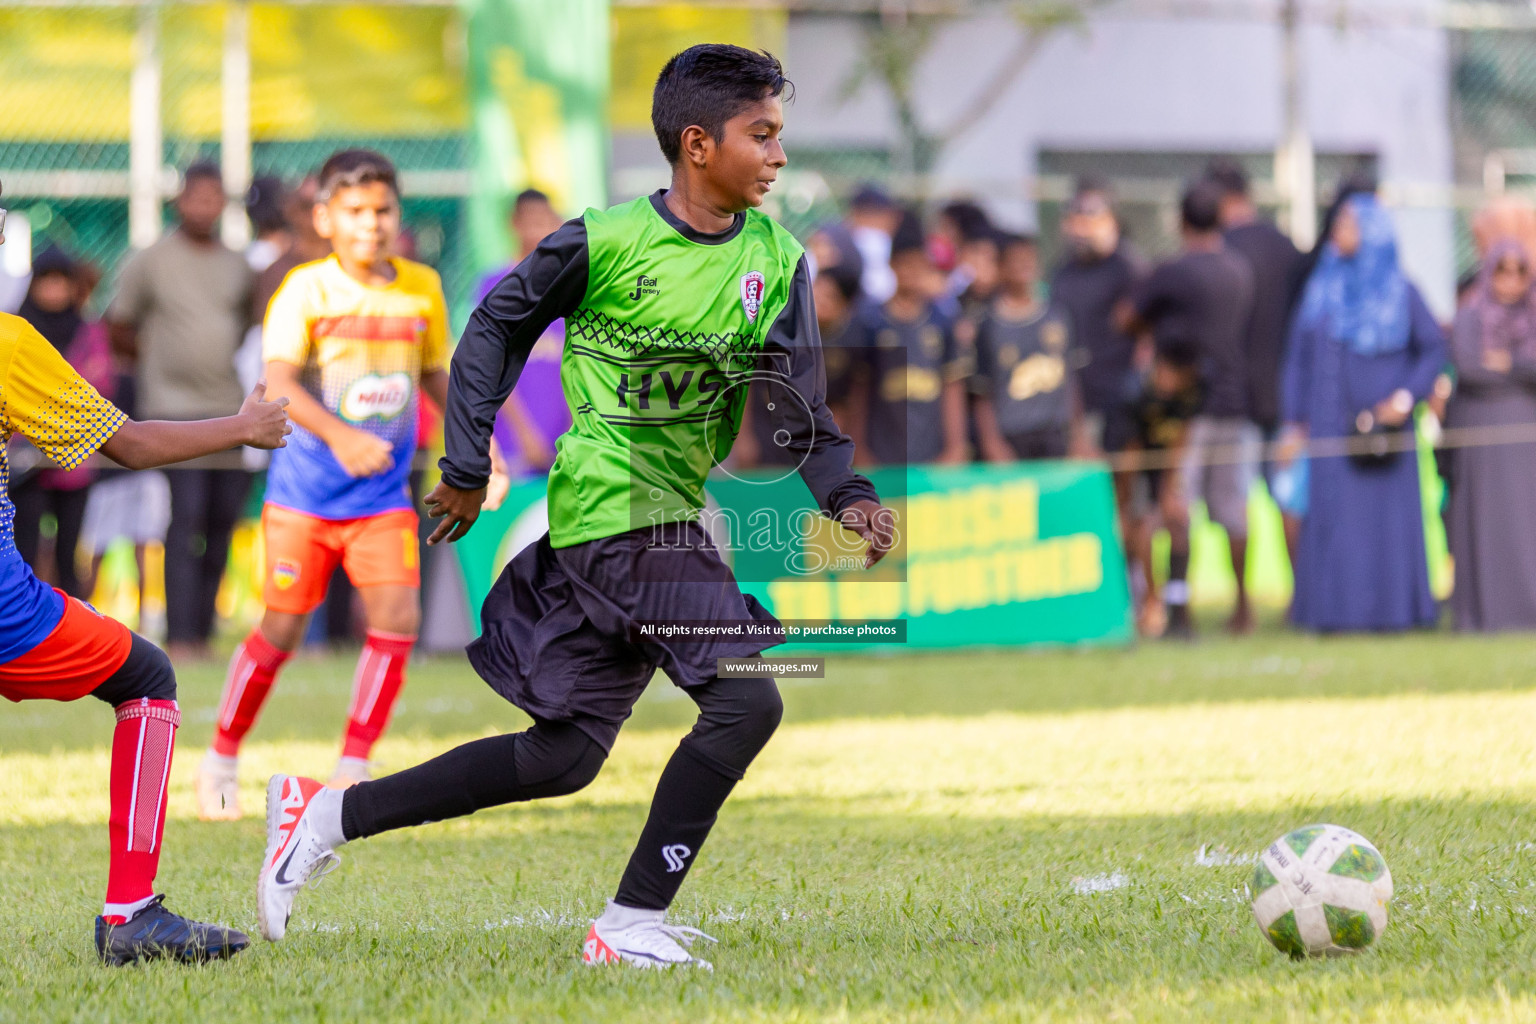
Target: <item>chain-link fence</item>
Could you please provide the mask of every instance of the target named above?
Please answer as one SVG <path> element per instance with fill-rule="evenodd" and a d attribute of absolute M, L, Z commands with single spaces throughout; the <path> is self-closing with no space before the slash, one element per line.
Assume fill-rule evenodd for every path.
<path fill-rule="evenodd" d="M 150 189 L 153 215 L 165 216 L 158 203 L 176 190 L 177 171 L 198 160 L 222 161 L 231 191 L 238 193 L 246 175 L 272 175 L 295 183 L 339 146 L 377 147 L 398 162 L 406 191 L 405 218 L 416 254 L 441 269 L 454 306 L 462 308 L 473 288 L 464 246 L 467 151 L 458 16 L 452 8 L 426 5 L 373 8 L 212 3 L 123 6 L 0 6 L 0 75 L 7 98 L 0 105 L 0 175 L 7 205 L 30 231 L 34 252 L 52 243 L 99 267 L 110 281 L 132 239 L 134 190 Z M 250 98 L 238 160 L 224 160 L 229 137 L 226 97 L 231 89 Z M 134 163 L 147 150 L 150 170 L 146 182 Z"/>

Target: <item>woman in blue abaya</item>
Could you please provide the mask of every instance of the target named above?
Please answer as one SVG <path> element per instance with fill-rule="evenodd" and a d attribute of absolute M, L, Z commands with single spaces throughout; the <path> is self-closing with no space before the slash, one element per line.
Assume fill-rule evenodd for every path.
<path fill-rule="evenodd" d="M 1311 457 L 1308 505 L 1296 558 L 1296 589 L 1291 616 L 1298 627 L 1320 631 L 1392 631 L 1434 625 L 1439 613 L 1429 587 L 1417 453 L 1412 448 L 1412 411 L 1429 393 L 1447 358 L 1444 337 L 1419 293 L 1400 271 L 1392 220 L 1371 193 L 1352 196 L 1341 208 L 1321 257 L 1306 286 L 1291 333 L 1283 379 L 1282 410 L 1293 451 L 1302 441 L 1359 437 L 1364 441 L 1382 437 L 1407 451 Z"/>

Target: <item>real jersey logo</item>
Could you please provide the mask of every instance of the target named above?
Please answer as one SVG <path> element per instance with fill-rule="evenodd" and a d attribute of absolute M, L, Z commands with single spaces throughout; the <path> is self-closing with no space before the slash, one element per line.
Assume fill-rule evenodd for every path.
<path fill-rule="evenodd" d="M 740 280 L 740 292 L 742 305 L 749 323 L 755 323 L 760 311 L 765 291 L 766 284 L 764 275 L 758 271 L 750 271 L 742 276 Z"/>
<path fill-rule="evenodd" d="M 344 418 L 352 422 L 361 422 L 370 418 L 391 419 L 400 414 L 408 404 L 411 396 L 412 386 L 410 375 L 404 371 L 383 375 L 368 374 L 353 382 L 344 392 L 339 411 Z"/>
<path fill-rule="evenodd" d="M 657 278 L 642 274 L 638 276 L 635 289 L 627 297 L 632 301 L 637 301 L 643 297 L 659 295 L 659 284 Z"/>

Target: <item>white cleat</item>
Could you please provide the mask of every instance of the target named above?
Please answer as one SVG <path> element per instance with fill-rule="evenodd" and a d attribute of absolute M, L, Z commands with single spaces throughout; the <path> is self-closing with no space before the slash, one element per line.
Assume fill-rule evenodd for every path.
<path fill-rule="evenodd" d="M 713 971 L 710 962 L 691 955 L 687 949 L 699 937 L 714 943 L 718 940 L 694 928 L 664 923 L 664 911 L 629 908 L 610 902 L 604 914 L 594 922 L 584 943 L 583 963 L 589 966 L 616 964 L 652 969 L 684 965 Z"/>
<path fill-rule="evenodd" d="M 237 761 L 233 758 L 225 757 L 209 750 L 199 766 L 195 785 L 199 819 L 204 821 L 237 820 L 242 816 L 239 800 Z"/>
<path fill-rule="evenodd" d="M 316 780 L 296 776 L 274 775 L 269 781 L 267 791 L 267 846 L 258 882 L 258 917 L 261 934 L 270 942 L 283 939 L 296 895 L 312 878 L 317 881 L 341 862 L 331 844 L 319 835 L 312 811 L 316 795 L 333 792 Z"/>

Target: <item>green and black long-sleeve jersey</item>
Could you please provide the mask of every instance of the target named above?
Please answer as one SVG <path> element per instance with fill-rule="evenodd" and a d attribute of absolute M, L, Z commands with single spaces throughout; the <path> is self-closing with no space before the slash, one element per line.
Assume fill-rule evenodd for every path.
<path fill-rule="evenodd" d="M 853 446 L 826 408 L 824 364 L 804 249 L 780 226 L 756 210 L 738 215 L 732 227 L 717 234 L 701 234 L 670 214 L 659 193 L 565 223 L 509 274 L 474 312 L 452 360 L 442 470 L 446 483 L 466 490 L 483 486 L 490 474 L 488 447 L 495 415 L 511 392 L 533 343 L 554 319 L 566 318 L 566 341 L 560 376 L 574 424 L 559 440 L 549 486 L 551 544 L 560 548 L 664 521 L 693 518 L 703 508 L 705 478 L 731 450 L 752 379 L 763 381 L 774 423 L 821 512 L 835 515 L 859 499 L 879 500 L 871 483 L 852 469 Z"/>

